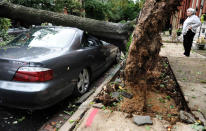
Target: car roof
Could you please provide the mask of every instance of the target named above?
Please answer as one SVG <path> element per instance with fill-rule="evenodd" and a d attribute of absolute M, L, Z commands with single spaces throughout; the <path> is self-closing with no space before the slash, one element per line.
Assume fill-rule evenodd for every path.
<path fill-rule="evenodd" d="M 76 31 L 77 32 L 85 32 L 82 30 L 74 27 L 70 27 L 58 26 L 36 26 L 31 29 L 46 29 L 50 28 L 63 29 L 71 29 Z"/>

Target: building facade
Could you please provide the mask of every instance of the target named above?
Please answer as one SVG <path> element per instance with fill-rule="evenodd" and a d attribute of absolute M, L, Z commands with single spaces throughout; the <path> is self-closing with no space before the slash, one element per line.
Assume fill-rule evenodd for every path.
<path fill-rule="evenodd" d="M 200 19 L 203 14 L 206 14 L 206 0 L 182 0 L 181 4 L 182 5 L 178 7 L 178 11 L 172 16 L 171 15 L 170 22 L 171 26 L 172 24 L 172 35 L 175 36 L 177 31 L 177 30 L 182 28 L 183 24 L 184 21 L 187 17 L 186 13 L 188 8 L 192 8 L 196 10 L 196 14 Z M 197 39 L 201 37 L 204 37 L 206 40 L 206 19 L 203 23 L 203 20 L 202 23 L 200 27 L 198 28 L 194 39 L 194 43 L 196 43 Z"/>
<path fill-rule="evenodd" d="M 203 16 L 201 15 L 206 13 L 206 0 L 184 0 L 181 2 L 181 6 L 178 7 L 178 12 L 174 15 L 171 17 L 171 22 L 169 22 L 173 25 L 173 29 L 176 29 L 181 28 L 182 24 L 187 17 L 186 12 L 188 8 L 192 8 L 196 10 L 196 15 L 200 17 Z"/>

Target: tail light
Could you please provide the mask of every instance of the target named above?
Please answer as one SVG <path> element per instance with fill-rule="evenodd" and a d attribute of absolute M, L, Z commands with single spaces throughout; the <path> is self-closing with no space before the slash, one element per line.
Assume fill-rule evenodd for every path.
<path fill-rule="evenodd" d="M 17 81 L 32 82 L 42 82 L 50 80 L 53 78 L 53 70 L 47 68 L 37 67 L 23 67 L 19 68 L 14 77 L 13 80 Z"/>

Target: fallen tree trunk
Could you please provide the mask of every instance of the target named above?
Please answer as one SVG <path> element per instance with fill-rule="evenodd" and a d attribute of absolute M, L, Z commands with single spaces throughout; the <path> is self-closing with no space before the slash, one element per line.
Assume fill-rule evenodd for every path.
<path fill-rule="evenodd" d="M 67 15 L 60 13 L 56 13 L 54 12 L 37 9 L 27 7 L 19 5 L 16 5 L 5 1 L 1 1 L 3 2 L 0 2 L 0 17 L 4 17 L 16 20 L 23 21 L 23 22 L 31 24 L 38 25 L 44 22 L 48 22 L 53 24 L 56 25 L 60 25 L 74 27 L 87 31 L 92 34 L 103 39 L 107 41 L 111 41 L 113 42 L 117 40 L 116 45 L 123 43 L 124 40 L 127 40 L 133 29 L 132 24 L 130 23 L 122 24 L 118 23 L 114 23 L 103 21 L 96 20 L 88 18 L 84 18 L 76 16 L 71 15 Z"/>

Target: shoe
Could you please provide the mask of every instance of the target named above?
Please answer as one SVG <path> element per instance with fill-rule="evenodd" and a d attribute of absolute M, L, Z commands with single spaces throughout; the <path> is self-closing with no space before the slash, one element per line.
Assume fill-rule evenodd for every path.
<path fill-rule="evenodd" d="M 184 53 L 183 54 L 188 57 L 191 55 Z"/>

